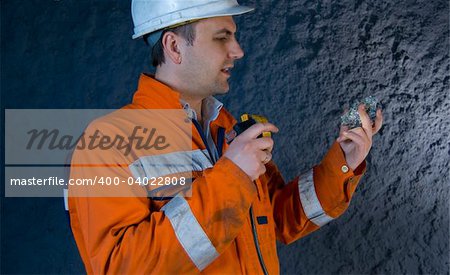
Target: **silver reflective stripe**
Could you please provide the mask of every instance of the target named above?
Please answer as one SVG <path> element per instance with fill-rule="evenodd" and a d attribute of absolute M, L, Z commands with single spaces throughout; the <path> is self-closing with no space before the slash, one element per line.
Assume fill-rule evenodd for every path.
<path fill-rule="evenodd" d="M 175 197 L 178 193 L 183 192 L 183 196 L 188 197 L 192 196 L 192 189 L 191 191 L 192 183 L 193 178 L 186 178 L 185 180 L 185 184 L 183 185 L 167 185 L 156 188 L 148 191 L 148 197 L 152 198 L 157 197 L 161 198 L 162 197 Z"/>
<path fill-rule="evenodd" d="M 64 202 L 65 210 L 68 211 L 69 211 L 68 200 L 68 189 L 63 189 Z"/>
<path fill-rule="evenodd" d="M 150 178 L 153 177 L 162 177 L 171 174 L 194 171 L 202 171 L 213 166 L 211 160 L 209 159 L 207 150 L 203 150 L 197 149 L 198 150 L 175 152 L 166 154 L 146 156 L 142 157 L 130 164 L 129 168 L 132 174 L 135 178 L 144 177 Z"/>
<path fill-rule="evenodd" d="M 187 201 L 182 197 L 176 196 L 164 206 L 161 209 L 168 218 L 172 225 L 178 240 L 190 258 L 201 272 L 205 268 L 219 256 L 219 254 L 213 245 L 193 214 Z"/>
<path fill-rule="evenodd" d="M 307 217 L 315 224 L 319 226 L 322 226 L 334 219 L 327 215 L 323 209 L 317 196 L 314 185 L 313 174 L 313 169 L 304 174 L 300 176 L 298 183 L 298 187 L 300 196 L 300 200 L 304 211 Z"/>

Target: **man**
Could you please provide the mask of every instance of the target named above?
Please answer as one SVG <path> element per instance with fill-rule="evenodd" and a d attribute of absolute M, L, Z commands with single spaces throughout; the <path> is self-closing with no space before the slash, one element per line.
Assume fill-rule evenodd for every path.
<path fill-rule="evenodd" d="M 236 121 L 212 95 L 228 93 L 228 81 L 235 61 L 243 57 L 244 53 L 235 38 L 236 26 L 231 16 L 248 12 L 253 9 L 237 5 L 236 0 L 218 1 L 175 1 L 136 0 L 132 2 L 133 19 L 135 24 L 135 38 L 144 37 L 152 47 L 152 54 L 156 72 L 154 76 L 141 75 L 139 86 L 132 103 L 125 109 L 138 110 L 173 109 L 186 111 L 194 124 L 192 134 L 192 152 L 175 151 L 158 153 L 150 156 L 143 150 L 134 149 L 132 154 L 124 156 L 119 149 L 108 153 L 107 159 L 102 151 L 75 151 L 72 163 L 88 163 L 98 165 L 106 162 L 119 164 L 118 169 L 106 170 L 72 169 L 71 178 L 114 175 L 120 179 L 173 175 L 182 172 L 170 163 L 189 152 L 194 164 L 189 169 L 193 177 L 190 196 L 182 197 L 178 191 L 165 196 L 133 197 L 84 197 L 69 189 L 69 208 L 73 233 L 88 273 L 222 273 L 226 274 L 247 273 L 279 274 L 279 266 L 276 248 L 276 239 L 286 243 L 290 243 L 321 227 L 344 212 L 365 168 L 365 159 L 371 147 L 373 135 L 381 128 L 382 118 L 379 110 L 374 126 L 361 105 L 359 111 L 363 126 L 350 130 L 342 128 L 338 138 L 320 164 L 286 184 L 272 160 L 273 139 L 266 137 L 258 138 L 262 132 L 279 132 L 271 123 L 257 123 L 237 137 L 228 146 L 223 138 L 224 133 L 231 130 Z M 119 132 L 128 137 L 132 129 L 123 125 L 136 120 L 124 116 L 119 119 L 108 117 L 99 119 L 88 127 L 87 134 L 99 128 L 103 136 Z M 142 190 L 131 187 L 120 191 L 139 194 Z M 168 164 L 155 169 L 157 163 Z"/>

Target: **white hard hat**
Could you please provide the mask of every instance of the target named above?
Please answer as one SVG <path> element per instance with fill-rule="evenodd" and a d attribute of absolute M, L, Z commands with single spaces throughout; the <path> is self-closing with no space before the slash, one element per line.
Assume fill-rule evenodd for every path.
<path fill-rule="evenodd" d="M 134 34 L 131 38 L 135 39 L 147 34 L 175 25 L 185 22 L 201 19 L 222 16 L 229 16 L 242 14 L 252 11 L 254 8 L 239 5 L 237 0 L 132 0 L 131 12 L 134 25 Z"/>

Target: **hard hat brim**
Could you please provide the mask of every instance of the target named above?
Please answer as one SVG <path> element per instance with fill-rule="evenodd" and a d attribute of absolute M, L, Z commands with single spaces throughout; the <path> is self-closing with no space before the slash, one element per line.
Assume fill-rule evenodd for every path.
<path fill-rule="evenodd" d="M 216 17 L 227 16 L 232 16 L 239 15 L 253 11 L 255 9 L 252 7 L 244 6 L 235 6 L 226 8 L 222 10 L 210 12 L 211 13 L 204 13 L 198 16 L 188 16 L 180 18 L 176 20 L 172 20 L 169 24 L 164 25 L 160 25 L 160 26 L 156 28 L 152 26 L 145 28 L 141 28 L 140 31 L 135 33 L 132 37 L 134 39 L 140 38 L 144 35 L 163 29 L 167 28 L 174 25 L 187 21 L 204 19 Z"/>

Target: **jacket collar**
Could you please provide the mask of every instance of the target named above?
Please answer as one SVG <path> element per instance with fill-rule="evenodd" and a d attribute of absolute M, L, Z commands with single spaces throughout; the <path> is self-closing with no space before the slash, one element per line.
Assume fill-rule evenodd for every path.
<path fill-rule="evenodd" d="M 183 101 L 180 97 L 180 93 L 168 86 L 158 81 L 151 76 L 143 73 L 140 77 L 137 91 L 136 92 L 133 97 L 133 104 L 139 105 L 147 109 L 184 109 L 190 118 L 197 118 L 194 110 L 190 108 L 189 104 Z M 203 99 L 202 110 L 204 117 L 204 121 L 213 122 L 214 120 L 217 124 L 221 124 L 217 121 L 215 121 L 218 117 L 223 106 L 221 102 L 212 96 Z"/>
<path fill-rule="evenodd" d="M 147 109 L 182 109 L 182 106 L 180 102 L 180 94 L 168 86 L 156 80 L 151 76 L 145 74 L 141 74 L 139 81 L 138 88 L 136 92 L 133 97 L 133 104 L 139 105 Z"/>
<path fill-rule="evenodd" d="M 216 120 L 218 116 L 223 105 L 221 102 L 212 96 L 205 98 L 202 103 L 202 111 L 204 118 L 203 116 L 204 121 L 212 121 Z M 192 109 L 188 103 L 181 99 L 180 98 L 180 102 L 183 108 L 187 113 L 190 118 L 198 120 L 197 114 L 194 109 Z"/>

